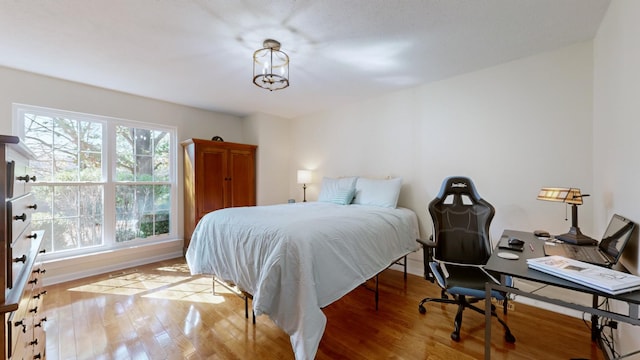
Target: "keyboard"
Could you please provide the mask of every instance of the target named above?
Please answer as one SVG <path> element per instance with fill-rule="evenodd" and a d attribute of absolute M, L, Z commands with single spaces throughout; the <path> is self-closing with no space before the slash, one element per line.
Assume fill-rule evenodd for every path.
<path fill-rule="evenodd" d="M 576 254 L 576 259 L 587 262 L 596 263 L 601 263 L 606 260 L 603 255 L 599 253 L 596 249 L 576 246 L 569 247 L 574 250 Z"/>

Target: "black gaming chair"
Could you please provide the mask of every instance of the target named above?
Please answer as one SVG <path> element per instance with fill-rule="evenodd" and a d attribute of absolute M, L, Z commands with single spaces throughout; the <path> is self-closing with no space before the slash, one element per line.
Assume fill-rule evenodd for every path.
<path fill-rule="evenodd" d="M 435 302 L 457 304 L 458 308 L 451 337 L 455 341 L 459 341 L 463 310 L 468 308 L 484 315 L 484 310 L 472 304 L 485 298 L 485 283 L 489 281 L 498 282 L 499 275 L 493 275 L 484 270 L 483 266 L 489 259 L 492 249 L 489 233 L 489 227 L 495 213 L 494 207 L 479 196 L 471 179 L 464 177 L 449 177 L 444 180 L 439 193 L 435 199 L 430 202 L 428 209 L 434 223 L 434 232 L 431 241 L 417 240 L 424 245 L 425 267 L 425 275 L 429 271 L 442 290 L 440 298 L 424 298 L 419 305 L 420 314 L 426 313 L 425 302 Z M 492 304 L 492 316 L 496 317 L 505 329 L 505 340 L 510 343 L 515 342 L 515 338 L 504 321 L 498 317 Z M 506 294 L 493 290 L 491 296 L 504 301 L 506 314 Z"/>

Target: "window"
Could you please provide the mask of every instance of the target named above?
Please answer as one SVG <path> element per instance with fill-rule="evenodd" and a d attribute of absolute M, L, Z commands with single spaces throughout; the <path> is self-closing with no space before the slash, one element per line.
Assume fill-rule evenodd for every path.
<path fill-rule="evenodd" d="M 19 135 L 36 156 L 29 164 L 38 180 L 32 184 L 32 191 L 38 200 L 38 208 L 33 217 L 33 230 L 45 230 L 43 245 L 49 257 L 55 258 L 168 239 L 175 236 L 176 221 L 174 160 L 176 132 L 173 128 L 124 120 L 22 105 L 13 105 Z"/>

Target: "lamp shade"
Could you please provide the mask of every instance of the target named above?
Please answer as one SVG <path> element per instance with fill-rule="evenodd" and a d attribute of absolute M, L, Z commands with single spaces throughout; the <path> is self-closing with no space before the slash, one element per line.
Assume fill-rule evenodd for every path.
<path fill-rule="evenodd" d="M 590 196 L 587 194 L 582 195 L 579 188 L 542 188 L 536 198 L 539 200 L 562 202 L 572 205 L 572 225 L 568 233 L 556 236 L 554 237 L 557 239 L 574 244 L 587 245 L 594 245 L 597 241 L 581 233 L 580 229 L 578 226 L 578 205 L 582 205 L 584 196 Z"/>
<path fill-rule="evenodd" d="M 538 200 L 553 201 L 560 202 L 564 202 L 569 204 L 573 204 L 580 205 L 583 203 L 581 194 L 580 189 L 576 188 L 542 188 L 539 193 L 537 197 Z"/>
<path fill-rule="evenodd" d="M 304 184 L 311 183 L 312 177 L 312 172 L 309 170 L 298 170 L 297 173 L 297 183 L 300 184 Z"/>

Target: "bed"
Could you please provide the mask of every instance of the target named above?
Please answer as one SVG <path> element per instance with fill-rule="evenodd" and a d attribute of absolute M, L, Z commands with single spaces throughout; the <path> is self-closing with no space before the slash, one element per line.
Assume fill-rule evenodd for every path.
<path fill-rule="evenodd" d="M 266 314 L 289 335 L 296 359 L 314 359 L 326 324 L 326 318 L 321 310 L 391 265 L 397 260 L 418 249 L 418 232 L 417 217 L 413 211 L 395 206 L 397 201 L 383 202 L 367 200 L 366 186 L 357 189 L 357 178 L 351 183 L 344 179 L 324 179 L 318 201 L 266 206 L 229 208 L 215 211 L 204 216 L 195 228 L 186 256 L 192 274 L 210 274 L 219 279 L 230 282 L 253 296 L 253 311 L 256 316 Z M 338 194 L 345 190 L 352 192 L 343 198 Z M 329 182 L 334 185 L 332 191 L 327 191 Z"/>

